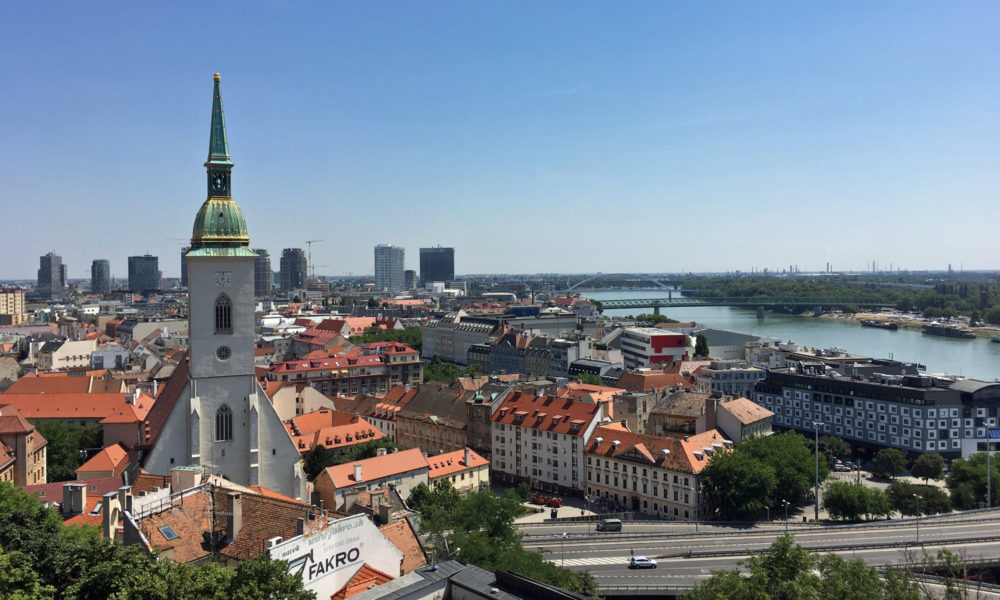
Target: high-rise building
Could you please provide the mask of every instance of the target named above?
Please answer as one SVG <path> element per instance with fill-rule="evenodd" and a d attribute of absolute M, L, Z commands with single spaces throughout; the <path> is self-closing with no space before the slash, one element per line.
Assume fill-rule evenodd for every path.
<path fill-rule="evenodd" d="M 447 282 L 455 279 L 454 258 L 454 248 L 439 247 L 420 248 L 420 275 L 421 283 L 425 285 L 434 281 Z"/>
<path fill-rule="evenodd" d="M 403 247 L 385 244 L 377 244 L 374 249 L 375 275 L 376 290 L 397 293 L 403 291 L 405 284 L 404 277 L 405 251 Z"/>
<path fill-rule="evenodd" d="M 111 289 L 110 261 L 106 259 L 96 259 L 92 261 L 91 274 L 91 292 L 95 294 L 109 294 Z"/>
<path fill-rule="evenodd" d="M 412 270 L 404 270 L 404 286 L 406 291 L 412 290 L 416 288 L 417 276 L 416 271 Z"/>
<path fill-rule="evenodd" d="M 181 250 L 181 287 L 187 287 L 188 283 L 187 265 L 186 261 L 185 256 L 190 249 L 190 246 L 184 246 Z"/>
<path fill-rule="evenodd" d="M 44 295 L 57 295 L 62 293 L 66 286 L 66 269 L 61 257 L 53 252 L 49 252 L 40 258 L 40 266 L 38 270 L 37 277 L 38 281 L 37 288 L 39 292 Z"/>
<path fill-rule="evenodd" d="M 146 254 L 142 256 L 132 256 L 128 257 L 128 280 L 129 290 L 134 293 L 144 293 L 152 291 L 157 291 L 160 287 L 158 261 L 158 257 Z"/>
<path fill-rule="evenodd" d="M 282 251 L 280 262 L 281 289 L 284 294 L 297 289 L 305 289 L 306 285 L 307 267 L 307 258 L 303 249 L 299 248 L 287 248 Z"/>
<path fill-rule="evenodd" d="M 254 293 L 256 297 L 263 297 L 270 296 L 271 290 L 272 276 L 269 252 L 265 249 L 255 249 L 253 250 L 257 255 L 254 267 Z"/>
<path fill-rule="evenodd" d="M 219 84 L 216 73 L 208 162 L 208 196 L 197 214 L 192 232 L 191 249 L 186 256 L 189 272 L 189 339 L 188 360 L 180 363 L 158 397 L 159 418 L 144 432 L 152 447 L 143 454 L 143 468 L 153 473 L 166 473 L 176 466 L 187 466 L 218 475 L 244 486 L 261 486 L 298 499 L 306 499 L 306 479 L 300 465 L 300 454 L 255 375 L 254 348 L 255 332 L 254 267 L 258 254 L 251 250 L 245 218 L 231 195 L 230 180 L 232 163 L 229 157 Z"/>

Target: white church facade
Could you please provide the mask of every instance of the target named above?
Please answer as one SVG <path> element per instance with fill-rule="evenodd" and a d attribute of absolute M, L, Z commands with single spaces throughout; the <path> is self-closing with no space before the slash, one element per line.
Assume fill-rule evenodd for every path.
<path fill-rule="evenodd" d="M 259 485 L 298 499 L 307 500 L 306 479 L 301 468 L 299 452 L 257 380 L 254 371 L 254 263 L 257 256 L 250 248 L 245 219 L 231 195 L 230 176 L 233 164 L 230 160 L 219 86 L 219 74 L 215 78 L 209 158 L 205 165 L 208 171 L 208 197 L 197 214 L 193 228 L 190 251 L 185 255 L 188 273 L 190 345 L 186 364 L 177 369 L 157 400 L 145 424 L 144 469 L 154 473 L 168 473 L 175 466 L 196 466 L 242 485 Z"/>

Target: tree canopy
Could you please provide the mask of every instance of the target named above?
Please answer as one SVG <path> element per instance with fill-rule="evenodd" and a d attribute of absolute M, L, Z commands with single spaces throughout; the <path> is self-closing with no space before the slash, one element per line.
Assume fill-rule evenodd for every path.
<path fill-rule="evenodd" d="M 355 344 L 363 344 L 376 342 L 393 341 L 406 344 L 419 352 L 422 348 L 422 336 L 420 327 L 416 326 L 407 327 L 403 329 L 383 329 L 376 326 L 372 326 L 364 330 L 362 335 L 350 337 L 350 341 Z"/>
<path fill-rule="evenodd" d="M 429 362 L 424 364 L 423 377 L 425 382 L 432 381 L 436 381 L 448 383 L 460 377 L 475 376 L 478 372 L 478 367 L 474 365 L 463 368 L 453 363 L 442 361 L 436 356 Z"/>
<path fill-rule="evenodd" d="M 57 421 L 43 420 L 35 425 L 36 429 L 47 441 L 46 451 L 47 455 L 47 472 L 49 481 L 54 482 L 72 480 L 76 478 L 75 470 L 84 463 L 84 450 L 103 448 L 102 435 L 96 423 L 84 426 L 65 425 Z"/>
<path fill-rule="evenodd" d="M 338 452 L 328 449 L 321 445 L 316 445 L 313 449 L 306 453 L 303 464 L 303 469 L 311 482 L 320 473 L 328 467 L 374 457 L 379 449 L 385 449 L 391 453 L 402 448 L 390 440 L 389 436 L 351 446 L 349 450 L 342 452 Z"/>
<path fill-rule="evenodd" d="M 975 508 L 986 501 L 986 453 L 978 453 L 963 459 L 956 459 L 952 461 L 946 481 L 951 494 L 953 504 L 956 508 L 965 509 Z M 992 481 L 991 492 L 991 506 L 997 506 L 997 501 L 1000 496 L 997 489 L 1000 485 L 1000 466 L 995 458 L 990 465 Z"/>
<path fill-rule="evenodd" d="M 38 498 L 15 487 L 8 482 L 0 482 L 0 599 L 37 600 L 57 598 L 61 600 L 229 600 L 306 600 L 315 598 L 315 593 L 303 589 L 301 577 L 288 574 L 287 563 L 273 560 L 264 555 L 242 563 L 235 570 L 213 563 L 196 566 L 158 559 L 140 546 L 124 547 L 117 543 L 100 537 L 98 528 L 89 526 L 63 526 L 61 516 L 53 509 L 46 508 Z"/>
<path fill-rule="evenodd" d="M 906 457 L 902 452 L 895 448 L 883 448 L 877 452 L 873 460 L 873 470 L 878 473 L 884 474 L 893 477 L 905 471 L 906 465 Z"/>
<path fill-rule="evenodd" d="M 893 511 L 886 493 L 881 490 L 841 481 L 834 481 L 829 484 L 822 497 L 822 504 L 832 518 L 846 520 L 857 520 L 864 516 L 870 518 L 886 517 Z"/>
<path fill-rule="evenodd" d="M 707 358 L 710 352 L 706 337 L 702 334 L 698 334 L 696 337 L 694 353 L 695 358 Z"/>

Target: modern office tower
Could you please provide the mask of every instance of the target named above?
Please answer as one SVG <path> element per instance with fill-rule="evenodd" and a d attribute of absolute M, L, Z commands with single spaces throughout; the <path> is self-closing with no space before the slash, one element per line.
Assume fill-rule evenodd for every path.
<path fill-rule="evenodd" d="M 254 292 L 256 297 L 265 297 L 270 295 L 273 278 L 269 253 L 266 249 L 254 249 L 253 251 L 258 255 L 255 260 L 254 273 Z"/>
<path fill-rule="evenodd" d="M 190 249 L 190 246 L 184 246 L 181 250 L 181 287 L 188 287 L 188 277 L 187 264 L 185 256 Z"/>
<path fill-rule="evenodd" d="M 282 255 L 280 261 L 280 268 L 281 286 L 282 292 L 286 293 L 296 289 L 305 289 L 306 285 L 307 267 L 307 258 L 303 249 L 299 248 L 287 248 L 282 251 Z"/>
<path fill-rule="evenodd" d="M 376 290 L 397 293 L 404 290 L 404 275 L 405 251 L 403 247 L 385 244 L 377 244 L 374 249 Z"/>
<path fill-rule="evenodd" d="M 38 283 L 37 288 L 40 293 L 44 295 L 61 294 L 66 285 L 66 269 L 62 262 L 62 257 L 53 253 L 55 252 L 49 252 L 45 255 L 40 257 L 40 266 L 37 273 Z"/>
<path fill-rule="evenodd" d="M 160 286 L 159 278 L 158 257 L 147 255 L 141 256 L 132 256 L 128 257 L 128 272 L 129 290 L 134 293 L 143 293 L 159 290 Z"/>
<path fill-rule="evenodd" d="M 416 271 L 412 270 L 404 270 L 404 286 L 407 291 L 415 289 L 416 287 L 417 276 Z"/>
<path fill-rule="evenodd" d="M 438 247 L 420 248 L 420 278 L 423 285 L 436 281 L 447 282 L 455 279 L 454 258 L 454 248 Z"/>
<path fill-rule="evenodd" d="M 111 286 L 110 261 L 106 259 L 96 259 L 92 261 L 91 274 L 91 292 L 95 294 L 106 294 L 110 293 Z"/>

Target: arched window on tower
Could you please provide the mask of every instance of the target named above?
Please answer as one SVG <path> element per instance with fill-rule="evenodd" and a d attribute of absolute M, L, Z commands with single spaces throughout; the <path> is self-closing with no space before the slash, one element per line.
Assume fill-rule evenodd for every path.
<path fill-rule="evenodd" d="M 224 294 L 220 294 L 217 298 L 215 305 L 215 334 L 232 334 L 232 302 L 228 295 Z"/>
<path fill-rule="evenodd" d="M 216 411 L 216 441 L 227 441 L 232 440 L 232 411 L 227 405 L 223 405 Z"/>

